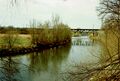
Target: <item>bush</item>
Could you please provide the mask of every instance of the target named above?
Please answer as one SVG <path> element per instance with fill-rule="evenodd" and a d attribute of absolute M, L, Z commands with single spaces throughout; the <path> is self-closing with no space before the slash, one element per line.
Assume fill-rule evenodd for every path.
<path fill-rule="evenodd" d="M 71 32 L 70 28 L 66 25 L 58 21 L 58 19 L 54 19 L 54 23 L 53 21 L 54 24 L 52 24 L 49 22 L 45 22 L 45 23 L 38 26 L 36 25 L 32 25 L 31 35 L 32 37 L 32 43 L 33 45 L 37 45 L 38 46 L 42 44 L 43 45 L 52 45 L 57 44 L 55 45 L 64 44 L 70 41 L 71 39 Z"/>

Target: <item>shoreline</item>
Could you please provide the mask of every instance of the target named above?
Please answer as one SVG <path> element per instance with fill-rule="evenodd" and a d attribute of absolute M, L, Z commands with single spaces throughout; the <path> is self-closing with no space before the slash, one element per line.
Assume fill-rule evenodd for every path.
<path fill-rule="evenodd" d="M 0 50 L 0 57 L 14 56 L 23 55 L 25 55 L 29 53 L 36 52 L 40 52 L 40 51 L 52 48 L 55 48 L 68 45 L 71 44 L 71 40 L 67 41 L 66 41 L 58 43 L 54 44 L 56 43 L 52 44 L 45 44 L 47 45 L 43 44 L 45 45 L 39 44 L 39 46 L 23 47 L 19 48 L 7 49 L 3 49 L 5 48 L 1 49 Z"/>

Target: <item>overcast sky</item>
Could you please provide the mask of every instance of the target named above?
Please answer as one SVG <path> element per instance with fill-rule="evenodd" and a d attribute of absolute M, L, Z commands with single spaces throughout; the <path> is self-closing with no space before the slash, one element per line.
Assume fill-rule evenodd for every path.
<path fill-rule="evenodd" d="M 93 28 L 94 25 L 94 28 L 100 28 L 101 24 L 99 17 L 97 16 L 98 14 L 96 10 L 96 7 L 99 6 L 99 0 L 18 0 L 18 1 L 15 6 L 11 6 L 9 2 L 11 0 L 0 0 L 0 25 L 10 25 L 22 27 L 24 26 L 24 27 L 28 25 L 30 21 L 32 21 L 34 19 L 39 22 L 43 23 L 43 22 L 51 19 L 52 17 L 52 15 L 56 14 L 60 16 L 60 20 L 64 23 L 69 25 L 72 28 Z"/>

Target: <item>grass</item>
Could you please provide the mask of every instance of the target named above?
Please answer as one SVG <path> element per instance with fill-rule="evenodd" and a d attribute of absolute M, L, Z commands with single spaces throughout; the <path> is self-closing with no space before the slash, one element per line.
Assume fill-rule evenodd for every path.
<path fill-rule="evenodd" d="M 14 47 L 27 47 L 31 45 L 31 36 L 30 35 L 20 34 L 19 34 L 16 40 L 14 45 L 16 46 Z M 5 34 L 0 34 L 0 48 L 4 47 L 6 44 L 4 40 L 4 38 Z"/>

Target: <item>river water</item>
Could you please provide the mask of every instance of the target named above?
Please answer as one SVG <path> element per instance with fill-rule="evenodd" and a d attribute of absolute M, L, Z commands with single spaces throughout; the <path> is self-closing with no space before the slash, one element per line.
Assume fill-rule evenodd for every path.
<path fill-rule="evenodd" d="M 44 50 L 41 52 L 33 52 L 35 53 L 28 54 L 21 56 L 11 57 L 1 58 L 0 61 L 0 81 L 63 81 L 63 77 L 62 74 L 66 74 L 64 73 L 70 71 L 70 70 L 75 68 L 74 66 L 82 64 L 96 63 L 99 61 L 100 49 L 100 45 L 95 42 L 91 40 L 90 40 L 88 36 L 83 36 L 81 37 L 72 37 L 72 44 L 67 46 L 56 48 L 52 49 Z"/>

